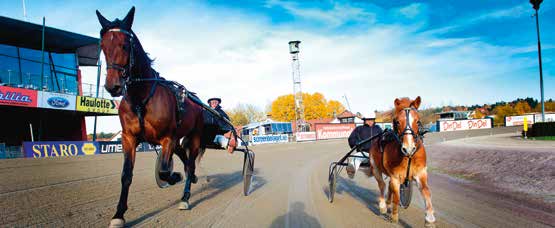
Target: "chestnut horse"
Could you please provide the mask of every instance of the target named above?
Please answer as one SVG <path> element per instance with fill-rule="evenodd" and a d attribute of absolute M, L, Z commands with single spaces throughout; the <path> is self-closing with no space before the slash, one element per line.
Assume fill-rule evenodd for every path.
<path fill-rule="evenodd" d="M 119 116 L 122 129 L 122 139 L 124 160 L 121 180 L 122 188 L 117 210 L 110 223 L 110 227 L 121 227 L 125 224 L 124 215 L 128 207 L 127 203 L 129 188 L 132 182 L 133 171 L 136 155 L 136 148 L 141 141 L 163 146 L 157 165 L 158 169 L 156 175 L 169 186 L 179 182 L 184 178 L 178 173 L 173 171 L 172 156 L 175 152 L 184 164 L 187 175 L 183 194 L 179 208 L 188 210 L 189 204 L 191 182 L 196 184 L 195 165 L 202 155 L 201 139 L 204 122 L 201 107 L 189 99 L 184 99 L 183 109 L 185 110 L 182 114 L 178 113 L 176 90 L 175 88 L 177 84 L 160 78 L 157 72 L 150 67 L 152 62 L 143 49 L 137 37 L 131 28 L 133 21 L 135 8 L 133 7 L 123 20 L 109 21 L 96 10 L 98 19 L 102 27 L 101 32 L 101 47 L 105 55 L 107 66 L 107 74 L 105 84 L 106 90 L 114 97 L 123 96 L 119 109 Z M 180 138 L 184 138 L 182 145 L 178 145 Z M 181 85 L 180 89 L 185 89 Z"/>
<path fill-rule="evenodd" d="M 426 154 L 420 130 L 420 118 L 418 113 L 418 109 L 421 103 L 421 98 L 418 96 L 414 101 L 407 98 L 396 99 L 394 102 L 395 108 L 393 115 L 394 127 L 392 134 L 394 139 L 383 146 L 383 151 L 379 140 L 374 140 L 370 152 L 371 156 L 372 172 L 378 183 L 380 194 L 378 198 L 380 213 L 387 214 L 387 207 L 391 208 L 391 218 L 392 222 L 398 222 L 399 218 L 400 185 L 407 181 L 415 180 L 424 199 L 426 208 L 425 221 L 425 225 L 432 225 L 435 221 L 434 213 L 431 200 L 431 193 L 428 184 L 428 179 L 426 161 Z M 385 183 L 381 174 L 385 174 L 390 177 L 388 196 L 387 203 L 385 200 Z"/>

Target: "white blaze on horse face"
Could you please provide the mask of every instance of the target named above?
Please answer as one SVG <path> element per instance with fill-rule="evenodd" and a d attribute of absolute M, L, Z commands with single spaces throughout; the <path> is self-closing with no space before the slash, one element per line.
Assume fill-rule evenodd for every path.
<path fill-rule="evenodd" d="M 407 152 L 407 153 L 412 155 L 413 154 L 416 147 L 415 140 L 412 134 L 406 134 L 402 137 L 404 137 L 403 143 L 403 147 Z M 408 125 L 414 130 L 413 128 L 415 119 L 411 111 L 409 111 L 408 114 L 408 119 L 406 119 L 406 124 Z"/>

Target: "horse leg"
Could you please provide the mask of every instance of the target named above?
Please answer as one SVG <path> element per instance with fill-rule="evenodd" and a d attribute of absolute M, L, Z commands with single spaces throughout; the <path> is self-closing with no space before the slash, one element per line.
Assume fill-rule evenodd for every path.
<path fill-rule="evenodd" d="M 197 183 L 198 179 L 195 174 L 195 162 L 200 150 L 200 134 L 193 134 L 188 144 L 188 151 L 189 153 L 187 157 L 186 161 L 184 161 L 187 171 L 187 175 L 184 188 L 183 195 L 180 202 L 179 207 L 180 210 L 188 210 L 190 207 L 189 200 L 191 195 L 190 191 L 191 183 Z"/>
<path fill-rule="evenodd" d="M 123 227 L 125 223 L 124 214 L 128 208 L 127 204 L 129 189 L 132 182 L 134 163 L 135 163 L 137 140 L 132 136 L 128 136 L 124 134 L 122 138 L 122 141 L 124 153 L 124 161 L 121 179 L 121 184 L 122 186 L 119 200 L 117 210 L 110 223 L 110 227 Z"/>
<path fill-rule="evenodd" d="M 200 168 L 202 174 L 204 174 L 206 179 L 206 182 L 210 182 L 209 176 L 208 173 L 201 164 L 200 162 L 204 154 L 205 150 L 205 148 L 201 148 L 200 147 L 199 152 L 195 161 L 196 167 Z"/>
<path fill-rule="evenodd" d="M 400 192 L 400 182 L 397 177 L 391 176 L 390 177 L 390 182 L 389 186 L 390 192 L 389 190 L 390 196 L 388 197 L 392 197 L 392 201 L 391 220 L 393 223 L 397 223 L 399 220 L 399 212 Z"/>
<path fill-rule="evenodd" d="M 172 167 L 169 166 L 172 160 L 173 152 L 177 149 L 177 145 L 176 141 L 179 141 L 173 139 L 169 137 L 165 137 L 160 141 L 162 146 L 162 160 L 160 170 L 158 170 L 159 175 L 160 179 L 168 182 L 168 184 L 173 185 L 179 182 L 183 179 L 182 175 L 178 172 L 173 172 Z"/>
<path fill-rule="evenodd" d="M 427 171 L 425 167 L 416 177 L 418 187 L 424 199 L 426 208 L 425 223 L 427 225 L 432 225 L 435 221 L 434 211 L 433 208 L 431 200 L 431 194 L 427 181 Z"/>
<path fill-rule="evenodd" d="M 382 215 L 387 213 L 387 208 L 384 197 L 385 197 L 385 183 L 383 179 L 383 176 L 378 167 L 375 163 L 373 156 L 370 160 L 371 165 L 370 169 L 378 184 L 378 185 L 380 192 L 380 196 L 379 194 L 378 199 L 380 214 L 382 214 Z"/>

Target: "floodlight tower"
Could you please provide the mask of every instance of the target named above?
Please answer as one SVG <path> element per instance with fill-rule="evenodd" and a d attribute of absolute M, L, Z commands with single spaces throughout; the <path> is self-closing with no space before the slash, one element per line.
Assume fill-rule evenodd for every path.
<path fill-rule="evenodd" d="M 292 66 L 293 88 L 293 92 L 295 104 L 295 117 L 296 127 L 297 132 L 301 132 L 308 131 L 308 126 L 304 119 L 304 107 L 302 99 L 301 80 L 300 74 L 299 51 L 299 45 L 302 41 L 289 41 L 289 51 L 292 57 Z"/>

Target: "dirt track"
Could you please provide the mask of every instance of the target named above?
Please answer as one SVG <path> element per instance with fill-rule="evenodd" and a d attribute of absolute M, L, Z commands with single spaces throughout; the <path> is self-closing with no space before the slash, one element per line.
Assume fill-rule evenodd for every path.
<path fill-rule="evenodd" d="M 229 155 L 223 151 L 209 150 L 203 161 L 204 173 L 201 169 L 199 184 L 193 185 L 192 210 L 180 212 L 177 208 L 183 185 L 160 189 L 156 186 L 153 174 L 155 153 L 140 153 L 137 159 L 129 201 L 129 209 L 126 215 L 127 224 L 142 227 L 209 227 L 396 227 L 379 216 L 376 200 L 377 188 L 376 181 L 358 173 L 353 181 L 343 173 L 339 179 L 335 201 L 331 205 L 327 200 L 327 169 L 330 162 L 336 160 L 347 151 L 345 140 L 331 140 L 315 142 L 258 146 L 254 148 L 257 156 L 254 183 L 251 195 L 247 197 L 242 195 L 242 154 Z M 4 226 L 38 226 L 65 227 L 87 226 L 106 227 L 114 212 L 120 190 L 121 154 L 71 158 L 59 158 L 34 160 L 28 159 L 0 160 L 0 223 Z M 445 175 L 432 174 L 430 181 L 438 227 L 547 227 L 555 225 L 552 213 L 521 205 L 516 201 L 491 193 L 481 192 Z M 424 225 L 424 216 L 422 200 L 416 190 L 411 207 L 400 212 L 400 225 L 404 227 L 420 227 Z M 206 182 L 204 174 L 210 175 L 210 182 Z M 437 141 L 436 136 L 432 136 L 430 141 Z M 178 165 L 176 170 L 182 170 L 182 166 Z M 541 216 L 528 216 L 534 214 Z"/>

